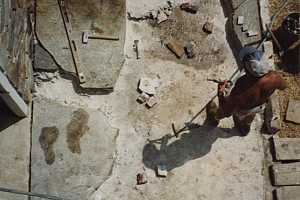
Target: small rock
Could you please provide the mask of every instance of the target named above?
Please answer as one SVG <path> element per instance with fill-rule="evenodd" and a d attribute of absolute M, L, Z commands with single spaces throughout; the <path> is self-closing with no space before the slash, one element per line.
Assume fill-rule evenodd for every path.
<path fill-rule="evenodd" d="M 185 51 L 188 59 L 189 58 L 193 58 L 195 55 L 194 54 L 194 50 L 193 52 L 194 44 L 193 46 L 192 42 L 188 42 L 186 46 L 185 47 Z"/>
<path fill-rule="evenodd" d="M 158 98 L 154 96 L 150 97 L 146 104 L 147 107 L 150 108 L 154 107 L 157 103 L 158 105 Z"/>
<path fill-rule="evenodd" d="M 184 3 L 180 5 L 181 10 L 183 10 L 190 13 L 195 14 L 196 14 L 199 8 L 199 7 L 190 3 Z"/>
<path fill-rule="evenodd" d="M 158 86 L 156 81 L 149 78 L 143 77 L 145 78 L 141 78 L 139 82 L 139 90 L 143 92 L 148 94 L 149 95 L 154 95 L 156 92 L 156 90 Z"/>
<path fill-rule="evenodd" d="M 168 171 L 167 172 L 167 167 L 164 165 L 157 165 L 157 176 L 160 177 L 167 177 Z"/>
<path fill-rule="evenodd" d="M 136 178 L 137 182 L 137 186 L 138 185 L 146 184 L 148 181 L 147 181 L 144 174 L 139 173 L 139 175 L 138 173 Z"/>
<path fill-rule="evenodd" d="M 165 12 L 159 11 L 157 15 L 157 23 L 159 24 L 167 20 L 168 20 L 168 16 L 164 13 Z"/>
<path fill-rule="evenodd" d="M 144 91 L 137 99 L 138 102 L 142 104 L 149 100 L 150 96 L 146 93 Z"/>
<path fill-rule="evenodd" d="M 185 53 L 184 48 L 181 44 L 173 39 L 173 40 L 170 41 L 167 45 L 168 48 L 179 58 L 181 58 L 184 54 Z"/>
<path fill-rule="evenodd" d="M 244 32 L 248 31 L 248 26 L 247 25 L 243 25 L 242 28 L 243 33 Z"/>
<path fill-rule="evenodd" d="M 257 36 L 259 34 L 256 32 L 252 31 L 248 31 L 247 36 L 248 34 L 248 38 L 249 37 Z"/>
<path fill-rule="evenodd" d="M 203 26 L 203 31 L 209 34 L 211 34 L 213 31 L 214 24 L 211 22 L 206 22 Z"/>
<path fill-rule="evenodd" d="M 239 25 L 243 25 L 244 21 L 244 16 L 238 16 L 237 21 L 238 26 Z"/>

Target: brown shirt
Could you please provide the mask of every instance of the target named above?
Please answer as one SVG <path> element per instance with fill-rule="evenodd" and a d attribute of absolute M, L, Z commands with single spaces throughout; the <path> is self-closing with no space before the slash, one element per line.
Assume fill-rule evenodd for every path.
<path fill-rule="evenodd" d="M 247 74 L 238 79 L 233 89 L 228 97 L 224 97 L 223 95 L 219 95 L 219 103 L 220 107 L 218 113 L 219 118 L 229 117 L 235 112 L 244 110 L 248 110 L 263 104 L 267 102 L 268 98 L 272 95 L 275 90 L 278 89 L 282 90 L 286 88 L 286 84 L 278 72 L 272 71 L 262 77 L 258 78 L 252 76 Z"/>

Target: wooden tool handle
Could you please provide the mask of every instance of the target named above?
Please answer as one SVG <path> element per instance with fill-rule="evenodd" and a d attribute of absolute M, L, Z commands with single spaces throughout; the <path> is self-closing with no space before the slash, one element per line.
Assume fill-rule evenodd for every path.
<path fill-rule="evenodd" d="M 119 37 L 109 36 L 100 36 L 96 35 L 98 36 L 90 36 L 88 37 L 92 39 L 96 39 L 111 40 L 119 40 Z"/>

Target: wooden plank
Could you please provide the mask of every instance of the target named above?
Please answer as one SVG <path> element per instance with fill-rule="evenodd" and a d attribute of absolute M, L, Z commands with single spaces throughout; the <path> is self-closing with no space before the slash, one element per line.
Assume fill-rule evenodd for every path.
<path fill-rule="evenodd" d="M 281 187 L 277 189 L 276 188 L 276 192 L 277 200 L 299 200 L 300 198 L 300 186 L 284 186 L 286 187 Z"/>
<path fill-rule="evenodd" d="M 279 160 L 300 160 L 300 138 L 273 138 L 274 142 L 275 149 L 276 155 L 276 159 Z"/>
<path fill-rule="evenodd" d="M 282 164 L 277 164 L 273 165 L 272 169 L 274 181 L 274 185 L 277 186 L 299 185 L 300 185 L 300 162 L 296 162 L 298 163 Z"/>

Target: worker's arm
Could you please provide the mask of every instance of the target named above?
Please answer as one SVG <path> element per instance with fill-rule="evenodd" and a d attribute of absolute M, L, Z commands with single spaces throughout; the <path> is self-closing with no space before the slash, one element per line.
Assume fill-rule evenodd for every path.
<path fill-rule="evenodd" d="M 228 87 L 228 83 L 226 80 L 225 82 L 218 85 L 218 91 L 219 107 L 217 115 L 217 118 L 221 119 L 227 117 L 231 116 L 233 111 L 234 107 L 232 103 L 231 96 L 225 97 L 225 92 L 227 85 Z"/>

